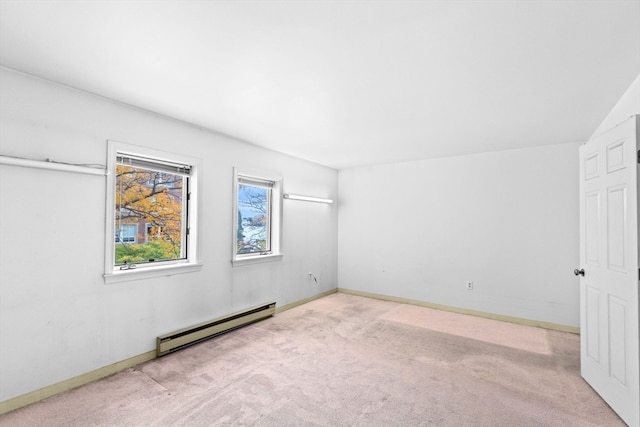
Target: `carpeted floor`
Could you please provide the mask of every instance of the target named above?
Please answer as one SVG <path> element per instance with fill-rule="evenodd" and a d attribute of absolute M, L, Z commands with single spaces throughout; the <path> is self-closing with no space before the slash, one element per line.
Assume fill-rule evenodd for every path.
<path fill-rule="evenodd" d="M 579 376 L 579 337 L 575 335 L 338 293 L 295 308 L 268 319 L 0 417 L 1 426 L 207 426 L 211 425 L 308 426 L 620 426 L 625 425 Z"/>

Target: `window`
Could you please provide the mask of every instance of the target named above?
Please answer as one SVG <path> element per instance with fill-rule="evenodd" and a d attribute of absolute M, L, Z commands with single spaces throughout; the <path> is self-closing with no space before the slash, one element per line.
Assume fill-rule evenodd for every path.
<path fill-rule="evenodd" d="M 153 241 L 157 241 L 165 239 L 167 235 L 169 228 L 165 227 L 166 226 L 159 225 L 152 223 L 146 223 L 146 241 L 148 242 Z"/>
<path fill-rule="evenodd" d="M 109 184 L 107 190 L 107 205 L 108 233 L 116 238 L 107 239 L 111 243 L 107 248 L 105 281 L 109 282 L 171 274 L 175 272 L 191 271 L 200 267 L 196 260 L 197 238 L 196 207 L 197 161 L 185 157 L 118 143 L 109 142 Z"/>
<path fill-rule="evenodd" d="M 232 261 L 234 265 L 239 264 L 269 260 L 281 257 L 280 242 L 281 180 L 277 177 L 260 174 L 246 174 L 235 170 L 234 175 L 234 182 L 235 186 L 234 193 L 234 240 Z"/>
<path fill-rule="evenodd" d="M 251 180 L 244 177 L 239 177 L 237 193 L 238 195 L 238 220 L 236 236 L 236 250 L 237 254 L 252 254 L 267 253 L 271 251 L 271 229 L 270 225 L 271 213 L 271 205 L 273 181 Z"/>
<path fill-rule="evenodd" d="M 120 224 L 120 225 L 116 227 L 115 244 L 125 243 L 136 243 L 137 229 L 137 225 Z"/>

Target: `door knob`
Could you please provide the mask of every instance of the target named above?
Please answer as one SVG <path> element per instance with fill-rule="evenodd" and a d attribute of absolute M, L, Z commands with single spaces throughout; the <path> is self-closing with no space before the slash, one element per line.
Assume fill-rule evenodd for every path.
<path fill-rule="evenodd" d="M 585 275 L 585 270 L 583 269 L 575 269 L 574 271 L 574 275 L 578 276 L 580 275 L 584 277 Z"/>

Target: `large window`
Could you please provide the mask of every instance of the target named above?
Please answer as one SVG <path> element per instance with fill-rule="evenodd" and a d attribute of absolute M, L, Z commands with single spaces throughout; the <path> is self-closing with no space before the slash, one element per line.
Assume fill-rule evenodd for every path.
<path fill-rule="evenodd" d="M 114 143 L 110 143 L 110 170 L 112 174 L 108 191 L 109 200 L 107 217 L 110 222 L 111 239 L 113 246 L 108 248 L 107 265 L 105 278 L 110 279 L 119 276 L 131 278 L 138 276 L 150 277 L 149 272 L 160 269 L 167 275 L 166 269 L 196 264 L 195 251 L 195 178 L 196 169 L 195 162 L 180 156 L 175 156 L 146 149 Z"/>
<path fill-rule="evenodd" d="M 116 234 L 116 238 L 120 237 L 115 248 L 114 266 L 133 264 L 185 259 L 187 255 L 188 221 L 184 213 L 188 212 L 190 166 L 157 161 L 123 154 L 119 154 L 116 161 L 115 186 L 115 228 L 122 231 Z M 138 229 L 150 231 L 152 233 L 137 234 Z"/>
<path fill-rule="evenodd" d="M 281 181 L 276 177 L 268 177 L 264 175 L 250 175 L 235 171 L 234 178 L 235 187 L 234 222 L 234 240 L 233 259 L 234 263 L 252 262 L 269 259 L 280 256 L 280 211 L 281 207 L 280 196 Z"/>

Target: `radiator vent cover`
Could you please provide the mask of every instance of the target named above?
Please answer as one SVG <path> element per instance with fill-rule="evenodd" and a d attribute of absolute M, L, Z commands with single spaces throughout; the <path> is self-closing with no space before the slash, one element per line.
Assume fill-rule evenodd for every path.
<path fill-rule="evenodd" d="M 157 357 L 162 356 L 221 334 L 263 319 L 274 315 L 276 303 L 272 302 L 258 306 L 220 318 L 199 324 L 157 337 Z"/>

